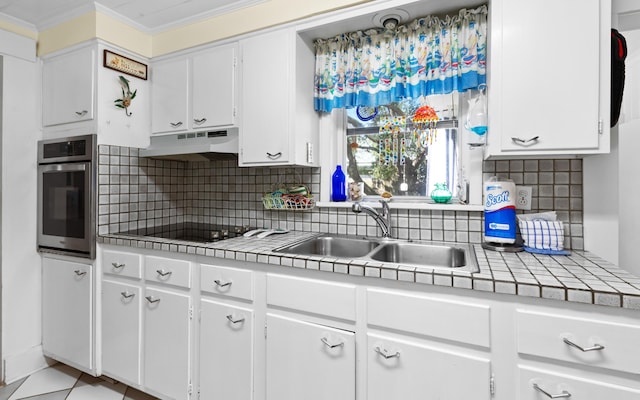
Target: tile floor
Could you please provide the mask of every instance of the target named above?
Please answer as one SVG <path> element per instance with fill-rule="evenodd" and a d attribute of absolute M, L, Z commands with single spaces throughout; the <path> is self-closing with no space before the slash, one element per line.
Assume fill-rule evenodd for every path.
<path fill-rule="evenodd" d="M 18 400 L 22 399 L 35 400 L 155 400 L 156 398 L 119 383 L 113 383 L 88 375 L 63 364 L 55 364 L 18 381 L 0 388 L 0 400 Z"/>

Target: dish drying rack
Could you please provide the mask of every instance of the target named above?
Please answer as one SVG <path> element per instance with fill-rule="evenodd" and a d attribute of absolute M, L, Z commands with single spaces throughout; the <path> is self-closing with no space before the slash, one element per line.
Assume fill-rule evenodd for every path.
<path fill-rule="evenodd" d="M 276 189 L 263 195 L 262 200 L 264 208 L 270 210 L 287 210 L 300 211 L 313 209 L 315 206 L 315 201 L 309 189 L 306 185 L 298 184 L 279 184 Z"/>

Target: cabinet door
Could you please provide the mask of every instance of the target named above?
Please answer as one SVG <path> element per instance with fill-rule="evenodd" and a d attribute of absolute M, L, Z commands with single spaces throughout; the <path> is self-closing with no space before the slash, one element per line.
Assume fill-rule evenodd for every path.
<path fill-rule="evenodd" d="M 368 337 L 367 360 L 367 400 L 401 399 L 405 400 L 432 399 L 463 399 L 486 400 L 491 399 L 490 388 L 491 369 L 489 359 L 466 354 L 462 350 L 454 352 L 430 346 L 420 342 L 403 340 L 369 333 Z"/>
<path fill-rule="evenodd" d="M 145 293 L 144 308 L 144 376 L 143 385 L 154 392 L 164 395 L 173 399 L 185 399 L 189 398 L 190 374 L 190 301 L 189 295 L 157 289 L 151 289 L 147 288 Z"/>
<path fill-rule="evenodd" d="M 151 73 L 152 89 L 152 133 L 156 133 L 184 131 L 188 128 L 188 63 L 188 59 L 179 59 L 177 60 L 164 61 L 153 65 Z"/>
<path fill-rule="evenodd" d="M 242 129 L 240 135 L 240 162 L 252 164 L 281 164 L 289 161 L 289 148 L 290 120 L 289 105 L 290 96 L 289 88 L 293 81 L 291 55 L 293 51 L 292 36 L 290 31 L 286 30 L 256 36 L 242 41 Z"/>
<path fill-rule="evenodd" d="M 102 286 L 102 363 L 103 373 L 111 377 L 125 380 L 130 384 L 140 384 L 140 373 L 141 291 L 140 287 L 112 281 L 103 281 Z"/>
<path fill-rule="evenodd" d="M 200 361 L 200 395 L 201 399 L 248 400 L 253 399 L 253 312 L 248 309 L 231 306 L 203 299 L 201 303 L 200 343 L 199 357 Z"/>
<path fill-rule="evenodd" d="M 192 57 L 192 79 L 191 83 L 192 91 L 192 117 L 190 122 L 195 129 L 234 125 L 236 113 L 236 78 L 235 74 L 237 45 L 232 45 L 208 50 Z"/>
<path fill-rule="evenodd" d="M 53 57 L 43 61 L 43 87 L 42 100 L 43 126 L 50 126 L 93 119 L 94 113 L 94 97 L 95 63 L 96 57 L 94 49 L 81 49 L 76 51 Z"/>
<path fill-rule="evenodd" d="M 597 150 L 600 138 L 599 131 L 600 114 L 610 110 L 600 110 L 600 65 L 601 21 L 599 0 L 568 0 L 559 2 L 552 0 L 533 1 L 525 0 L 501 0 L 491 3 L 493 32 L 491 51 L 490 120 L 489 135 L 493 135 L 504 155 L 513 153 L 530 154 L 554 150 L 575 153 L 583 149 Z"/>
<path fill-rule="evenodd" d="M 519 369 L 518 395 L 517 400 L 536 400 L 552 398 L 561 398 L 575 400 L 602 400 L 606 399 L 625 400 L 636 400 L 640 398 L 640 389 L 636 382 L 633 388 L 587 378 L 583 376 L 577 370 L 575 376 L 555 373 L 555 372 L 521 366 Z M 541 392 L 544 391 L 549 394 Z"/>
<path fill-rule="evenodd" d="M 338 329 L 274 315 L 267 313 L 267 345 L 266 349 L 267 367 L 267 400 L 327 400 L 353 400 L 355 396 L 355 340 L 353 332 Z"/>
<path fill-rule="evenodd" d="M 74 262 L 52 259 L 44 257 L 43 262 L 43 347 L 45 354 L 59 360 L 89 371 L 93 366 L 93 358 L 92 354 L 93 344 L 93 303 L 92 266 Z"/>

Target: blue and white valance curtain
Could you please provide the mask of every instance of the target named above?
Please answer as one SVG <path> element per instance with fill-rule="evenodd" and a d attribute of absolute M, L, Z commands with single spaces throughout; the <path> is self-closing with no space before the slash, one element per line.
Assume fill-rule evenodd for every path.
<path fill-rule="evenodd" d="M 328 39 L 320 39 L 315 42 L 316 54 L 315 87 L 314 94 L 316 111 L 330 112 L 333 108 L 349 108 L 359 106 L 377 106 L 407 98 L 466 91 L 486 82 L 486 58 L 487 6 L 482 6 L 474 10 L 460 10 L 457 16 L 421 18 L 391 30 L 377 29 L 347 33 Z"/>

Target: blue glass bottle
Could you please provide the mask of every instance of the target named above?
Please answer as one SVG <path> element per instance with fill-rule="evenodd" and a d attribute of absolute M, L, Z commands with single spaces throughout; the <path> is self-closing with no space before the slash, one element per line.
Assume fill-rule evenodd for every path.
<path fill-rule="evenodd" d="M 346 177 L 340 165 L 337 165 L 336 169 L 332 176 L 331 193 L 331 201 L 337 202 L 341 202 L 346 201 L 347 197 L 346 192 Z"/>

